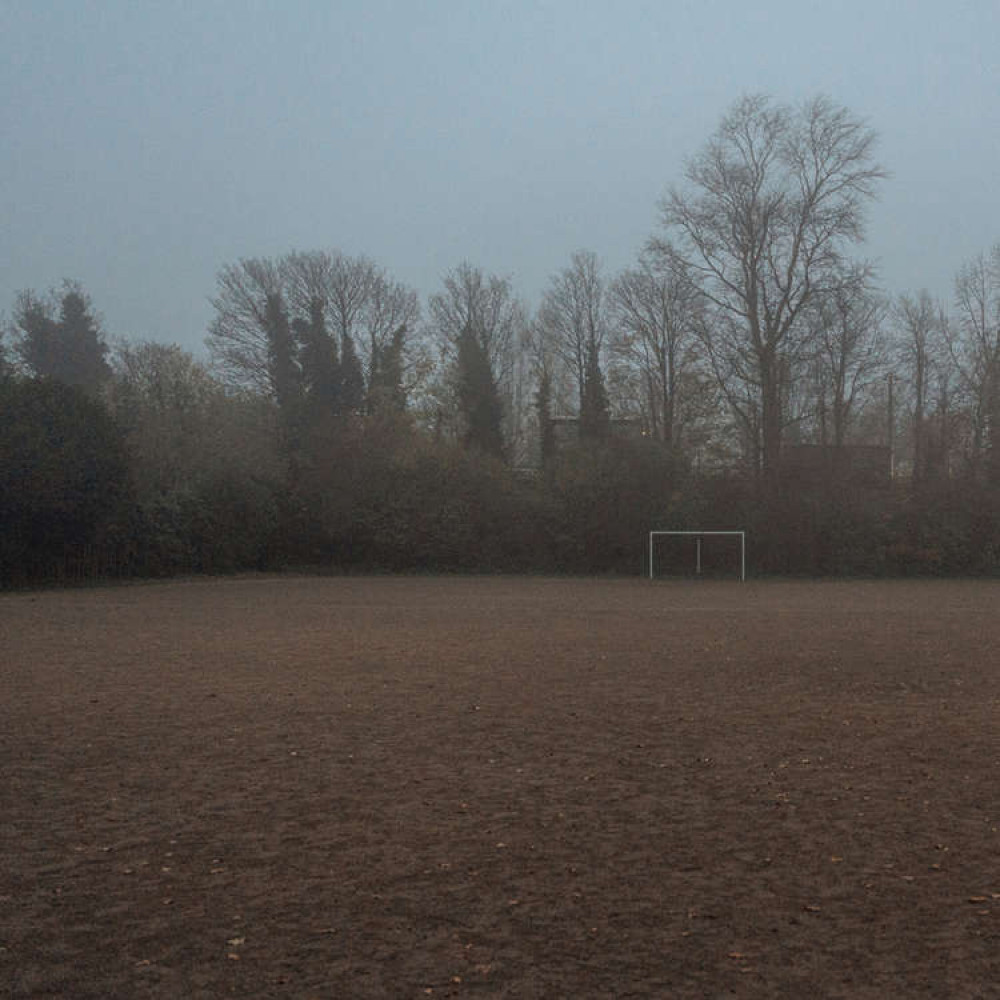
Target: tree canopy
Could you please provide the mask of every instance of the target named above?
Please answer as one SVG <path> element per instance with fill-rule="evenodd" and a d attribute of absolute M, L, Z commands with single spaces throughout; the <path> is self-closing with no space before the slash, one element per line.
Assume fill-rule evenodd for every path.
<path fill-rule="evenodd" d="M 554 273 L 533 311 L 515 292 L 514 281 L 464 261 L 444 274 L 422 322 L 418 296 L 366 257 L 325 250 L 242 258 L 218 271 L 206 362 L 168 345 L 122 339 L 109 354 L 101 320 L 80 284 L 18 295 L 0 347 L 0 563 L 4 581 L 55 576 L 80 563 L 142 574 L 316 565 L 336 567 L 635 571 L 646 554 L 642 541 L 650 526 L 743 528 L 752 536 L 755 563 L 766 572 L 1000 572 L 1000 249 L 993 247 L 959 266 L 951 306 L 921 289 L 889 294 L 861 253 L 866 212 L 886 173 L 875 160 L 875 132 L 854 114 L 822 96 L 792 107 L 753 94 L 734 103 L 662 202 L 657 232 L 631 264 L 609 274 L 595 251 L 578 250 Z"/>
<path fill-rule="evenodd" d="M 19 335 L 17 349 L 22 362 L 32 374 L 56 380 L 94 394 L 108 378 L 111 372 L 106 359 L 108 348 L 100 322 L 95 315 L 89 298 L 78 283 L 66 281 L 58 292 L 53 290 L 44 298 L 29 290 L 19 294 L 15 303 L 14 322 Z"/>
<path fill-rule="evenodd" d="M 687 163 L 684 186 L 673 187 L 661 206 L 662 235 L 651 241 L 650 250 L 669 268 L 694 283 L 705 304 L 704 344 L 727 400 L 749 435 L 764 473 L 777 473 L 791 369 L 810 352 L 806 312 L 814 302 L 834 293 L 846 279 L 849 251 L 863 239 L 867 207 L 886 171 L 874 160 L 876 133 L 854 114 L 821 96 L 792 109 L 763 96 L 752 95 L 738 100 L 701 151 Z"/>

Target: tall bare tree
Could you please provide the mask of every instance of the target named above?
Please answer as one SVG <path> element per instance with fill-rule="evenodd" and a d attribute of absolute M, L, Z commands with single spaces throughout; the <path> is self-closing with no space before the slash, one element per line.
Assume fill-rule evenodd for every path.
<path fill-rule="evenodd" d="M 349 256 L 337 251 L 292 252 L 283 258 L 281 264 L 288 291 L 289 304 L 298 315 L 307 315 L 319 302 L 333 337 L 342 351 L 346 341 L 357 351 L 366 381 L 370 379 L 373 360 L 380 352 L 390 348 L 397 331 L 413 332 L 419 319 L 419 301 L 415 291 L 389 278 L 382 268 L 366 256 Z"/>
<path fill-rule="evenodd" d="M 678 446 L 682 421 L 682 389 L 691 382 L 684 377 L 695 365 L 700 306 L 698 291 L 685 276 L 675 269 L 660 267 L 650 254 L 642 254 L 636 267 L 623 271 L 610 286 L 610 301 L 614 321 L 613 350 L 618 360 L 635 371 L 641 382 L 645 404 L 646 421 L 651 433 L 671 449 Z"/>
<path fill-rule="evenodd" d="M 368 304 L 356 339 L 366 378 L 370 386 L 373 379 L 391 392 L 400 406 L 408 393 L 426 376 L 426 356 L 417 336 L 421 312 L 419 299 L 416 291 L 380 272 L 378 278 L 371 284 Z M 387 376 L 390 370 L 394 371 L 393 380 Z"/>
<path fill-rule="evenodd" d="M 1000 484 L 1000 242 L 987 254 L 979 254 L 961 268 L 956 278 L 955 293 L 958 316 L 949 345 L 951 354 L 971 403 L 973 460 L 976 467 L 984 470 L 992 483 Z"/>
<path fill-rule="evenodd" d="M 929 420 L 934 404 L 949 396 L 949 382 L 943 368 L 944 351 L 943 347 L 947 324 L 943 309 L 926 290 L 922 290 L 915 296 L 903 294 L 898 297 L 894 310 L 897 333 L 897 349 L 908 384 L 912 417 L 912 465 L 914 482 L 921 482 L 927 479 L 932 469 Z"/>
<path fill-rule="evenodd" d="M 869 275 L 862 269 L 856 269 L 830 294 L 819 301 L 814 312 L 813 332 L 816 342 L 817 401 L 816 405 L 820 442 L 834 447 L 834 464 L 847 441 L 852 422 L 873 386 L 884 374 L 887 362 L 884 324 L 887 308 L 886 300 L 870 286 Z"/>
<path fill-rule="evenodd" d="M 214 367 L 223 381 L 232 386 L 247 387 L 269 396 L 275 395 L 274 375 L 271 365 L 268 331 L 268 300 L 283 294 L 283 284 L 279 266 L 275 261 L 262 258 L 243 258 L 237 263 L 224 266 L 217 275 L 217 294 L 210 300 L 216 312 L 206 339 Z"/>
<path fill-rule="evenodd" d="M 588 358 L 592 369 L 595 359 L 601 359 L 609 325 L 607 289 L 597 254 L 581 250 L 572 255 L 570 264 L 553 277 L 543 297 L 537 320 L 538 335 L 546 341 L 552 354 L 558 359 L 576 386 L 580 413 L 584 410 L 588 383 Z"/>
<path fill-rule="evenodd" d="M 776 104 L 764 96 L 745 96 L 733 106 L 703 150 L 687 163 L 685 188 L 673 188 L 661 204 L 662 235 L 649 246 L 665 265 L 688 275 L 702 292 L 707 310 L 706 344 L 716 373 L 745 430 L 752 431 L 758 444 L 761 470 L 769 476 L 778 469 L 783 425 L 783 405 L 789 382 L 802 358 L 807 330 L 802 315 L 812 302 L 836 290 L 849 247 L 863 240 L 865 210 L 885 172 L 873 159 L 876 135 L 863 121 L 823 96 L 794 109 Z"/>
<path fill-rule="evenodd" d="M 328 394 L 347 393 L 349 409 L 357 409 L 381 352 L 399 354 L 401 372 L 406 367 L 404 340 L 420 318 L 417 293 L 391 280 L 377 265 L 366 257 L 351 257 L 335 251 L 292 252 L 276 260 L 248 258 L 226 266 L 217 275 L 217 295 L 211 300 L 216 312 L 207 340 L 216 370 L 228 384 L 252 387 L 268 395 L 277 395 L 277 382 L 284 381 L 275 365 L 274 332 L 279 301 L 289 322 L 289 363 L 305 369 L 302 373 L 306 388 L 324 387 Z"/>
<path fill-rule="evenodd" d="M 499 385 L 505 382 L 509 374 L 518 330 L 523 320 L 521 307 L 514 296 L 510 279 L 488 274 L 467 262 L 463 262 L 443 276 L 444 291 L 430 296 L 428 306 L 432 331 L 444 355 L 453 355 L 463 334 L 468 330 L 478 339 L 489 360 L 494 377 Z"/>
<path fill-rule="evenodd" d="M 523 307 L 514 295 L 510 279 L 488 274 L 466 261 L 444 275 L 442 291 L 430 296 L 428 303 L 428 333 L 437 348 L 443 376 L 428 403 L 436 412 L 431 419 L 440 425 L 458 414 L 460 408 L 457 392 L 459 348 L 464 338 L 474 337 L 489 365 L 493 383 L 503 409 L 504 435 L 509 445 L 515 431 L 512 422 L 516 349 L 526 322 Z M 464 430 L 456 428 L 456 433 L 464 434 Z"/>

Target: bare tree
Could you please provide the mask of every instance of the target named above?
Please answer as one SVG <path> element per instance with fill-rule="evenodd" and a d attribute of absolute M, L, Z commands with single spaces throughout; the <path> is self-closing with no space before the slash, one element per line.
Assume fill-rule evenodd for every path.
<path fill-rule="evenodd" d="M 533 460 L 532 446 L 533 430 L 538 414 L 535 395 L 538 386 L 535 378 L 534 359 L 532 352 L 533 326 L 525 310 L 521 309 L 518 315 L 518 328 L 513 353 L 513 360 L 506 403 L 507 435 L 507 451 L 510 463 L 516 467 L 528 466 Z"/>
<path fill-rule="evenodd" d="M 643 254 L 636 266 L 621 273 L 610 286 L 610 301 L 614 322 L 613 349 L 615 356 L 638 376 L 645 401 L 646 422 L 652 434 L 670 449 L 678 445 L 682 420 L 682 388 L 692 383 L 685 377 L 695 366 L 700 303 L 698 292 L 686 277 L 675 269 L 660 267 L 650 255 Z"/>
<path fill-rule="evenodd" d="M 489 363 L 494 382 L 503 404 L 505 435 L 509 443 L 514 430 L 511 419 L 517 345 L 526 322 L 523 307 L 515 297 L 509 279 L 487 274 L 468 262 L 463 262 L 443 277 L 444 290 L 431 296 L 428 301 L 429 323 L 427 332 L 438 351 L 444 376 L 430 393 L 426 404 L 435 411 L 429 418 L 438 426 L 458 413 L 455 376 L 459 345 L 467 332 L 476 338 Z"/>
<path fill-rule="evenodd" d="M 519 365 L 525 390 L 521 396 L 531 395 L 530 409 L 526 409 L 525 420 L 527 432 L 524 436 L 533 442 L 533 459 L 542 467 L 546 467 L 554 456 L 556 441 L 553 420 L 558 404 L 556 400 L 556 359 L 536 317 L 534 321 L 525 326 L 519 352 Z"/>
<path fill-rule="evenodd" d="M 212 404 L 223 392 L 222 387 L 192 355 L 177 346 L 150 341 L 137 342 L 121 339 L 115 343 L 112 359 L 113 380 L 105 395 L 121 425 L 127 429 L 133 412 L 141 408 L 162 415 L 181 432 L 187 420 Z"/>
<path fill-rule="evenodd" d="M 375 262 L 364 256 L 351 257 L 339 252 L 314 251 L 307 253 L 292 253 L 281 260 L 282 268 L 288 287 L 288 297 L 294 311 L 300 316 L 320 316 L 342 358 L 357 353 L 365 382 L 370 381 L 373 365 L 379 353 L 390 349 L 395 339 L 413 329 L 419 317 L 419 304 L 416 292 L 390 280 Z"/>
<path fill-rule="evenodd" d="M 963 266 L 956 277 L 956 302 L 958 316 L 949 345 L 952 357 L 971 403 L 973 461 L 977 467 L 984 464 L 990 480 L 1000 484 L 1000 242 L 986 255 L 980 254 Z"/>
<path fill-rule="evenodd" d="M 512 349 L 521 318 L 521 308 L 514 296 L 509 279 L 487 274 L 467 262 L 463 262 L 443 277 L 444 291 L 431 296 L 428 305 L 432 330 L 445 354 L 456 350 L 465 329 L 471 329 L 488 356 L 494 376 L 499 383 L 507 377 L 512 359 Z"/>
<path fill-rule="evenodd" d="M 119 426 L 124 431 L 134 465 L 133 483 L 143 503 L 157 503 L 170 493 L 189 491 L 224 472 L 278 479 L 280 467 L 277 455 L 277 428 L 269 411 L 250 395 L 229 393 L 193 356 L 174 345 L 119 340 L 112 356 L 113 375 L 104 396 Z"/>
<path fill-rule="evenodd" d="M 416 291 L 387 277 L 383 272 L 379 272 L 369 289 L 369 298 L 357 339 L 366 377 L 370 379 L 373 363 L 378 357 L 393 349 L 395 344 L 402 343 L 405 348 L 403 352 L 403 378 L 411 383 L 419 377 L 420 353 L 411 335 L 415 335 L 420 318 L 420 304 Z"/>
<path fill-rule="evenodd" d="M 913 479 L 918 482 L 927 479 L 931 469 L 928 421 L 935 401 L 939 403 L 950 396 L 947 375 L 942 379 L 943 342 L 947 325 L 943 310 L 925 289 L 915 297 L 907 294 L 900 295 L 894 309 L 897 331 L 897 349 L 906 374 L 912 411 L 912 457 Z M 944 395 L 935 392 L 935 385 L 943 389 Z"/>
<path fill-rule="evenodd" d="M 364 255 L 353 257 L 339 252 L 314 251 L 305 253 L 291 253 L 282 259 L 281 266 L 287 284 L 289 302 L 295 312 L 304 316 L 319 302 L 333 334 L 341 346 L 348 340 L 356 347 L 366 379 L 370 378 L 372 361 L 380 351 L 388 348 L 398 330 L 413 331 L 419 318 L 419 302 L 416 292 L 390 279 L 374 261 Z"/>
<path fill-rule="evenodd" d="M 224 266 L 217 275 L 217 294 L 210 300 L 216 312 L 206 339 L 213 365 L 222 380 L 231 386 L 248 387 L 269 396 L 275 393 L 268 335 L 268 300 L 282 294 L 283 284 L 280 268 L 276 262 L 262 258 L 243 258 L 237 263 Z"/>
<path fill-rule="evenodd" d="M 324 348 L 332 365 L 357 356 L 366 383 L 370 381 L 373 361 L 380 351 L 391 350 L 419 320 L 419 304 L 416 292 L 390 279 L 374 262 L 363 256 L 351 257 L 336 251 L 293 252 L 278 259 L 243 259 L 222 269 L 217 278 L 217 295 L 211 300 L 216 312 L 207 340 L 215 368 L 228 384 L 248 386 L 272 396 L 276 389 L 272 339 L 269 335 L 278 301 L 287 312 L 294 343 L 292 354 L 298 362 L 307 362 Z"/>
<path fill-rule="evenodd" d="M 701 291 L 707 308 L 706 342 L 715 372 L 732 406 L 739 407 L 744 428 L 758 436 L 761 469 L 768 475 L 777 470 L 782 435 L 784 395 L 803 354 L 804 312 L 815 300 L 833 292 L 841 280 L 847 248 L 863 239 L 866 206 L 886 172 L 873 161 L 876 134 L 849 111 L 820 96 L 795 109 L 777 105 L 764 96 L 748 96 L 735 103 L 703 150 L 686 165 L 686 189 L 673 188 L 660 206 L 664 236 L 649 245 L 665 265 L 689 275 Z"/>
<path fill-rule="evenodd" d="M 579 409 L 584 410 L 587 387 L 588 357 L 601 357 L 609 325 L 607 296 L 599 259 L 591 251 L 577 251 L 572 255 L 570 265 L 552 278 L 550 286 L 544 295 L 538 315 L 538 333 L 547 343 L 551 352 L 561 363 L 577 386 Z"/>
<path fill-rule="evenodd" d="M 818 302 L 813 326 L 816 343 L 817 398 L 816 405 L 821 443 L 835 448 L 835 463 L 846 442 L 853 419 L 873 386 L 883 375 L 886 365 L 884 321 L 888 305 L 871 287 L 865 270 L 855 270 L 828 296 Z"/>

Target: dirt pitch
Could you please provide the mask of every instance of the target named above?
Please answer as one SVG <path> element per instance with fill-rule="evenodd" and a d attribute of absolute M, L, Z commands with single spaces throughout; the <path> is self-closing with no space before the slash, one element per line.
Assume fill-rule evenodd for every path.
<path fill-rule="evenodd" d="M 1000 585 L 968 582 L 663 584 L 638 580 L 278 578 L 270 577 L 0 596 L 0 997 L 134 998 L 715 997 L 986 998 L 1000 993 Z"/>

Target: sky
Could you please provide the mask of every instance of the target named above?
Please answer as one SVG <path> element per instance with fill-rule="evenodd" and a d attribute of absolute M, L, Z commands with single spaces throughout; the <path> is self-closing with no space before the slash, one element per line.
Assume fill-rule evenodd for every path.
<path fill-rule="evenodd" d="M 46 290 L 68 277 L 83 282 L 110 335 L 174 343 L 203 356 L 216 273 L 237 259 L 321 248 L 366 255 L 425 297 L 440 289 L 443 274 L 463 261 L 510 278 L 517 294 L 533 308 L 552 277 L 579 248 L 597 252 L 609 276 L 631 264 L 657 225 L 658 203 L 739 96 L 761 92 L 793 105 L 823 93 L 865 120 L 879 133 L 878 159 L 891 173 L 869 215 L 868 242 L 858 253 L 877 261 L 888 292 L 927 290 L 949 303 L 956 269 L 1000 240 L 1000 4 L 995 0 L 757 0 L 602 0 L 40 0 L 0 0 L 0 310 L 9 315 L 18 289 Z"/>

